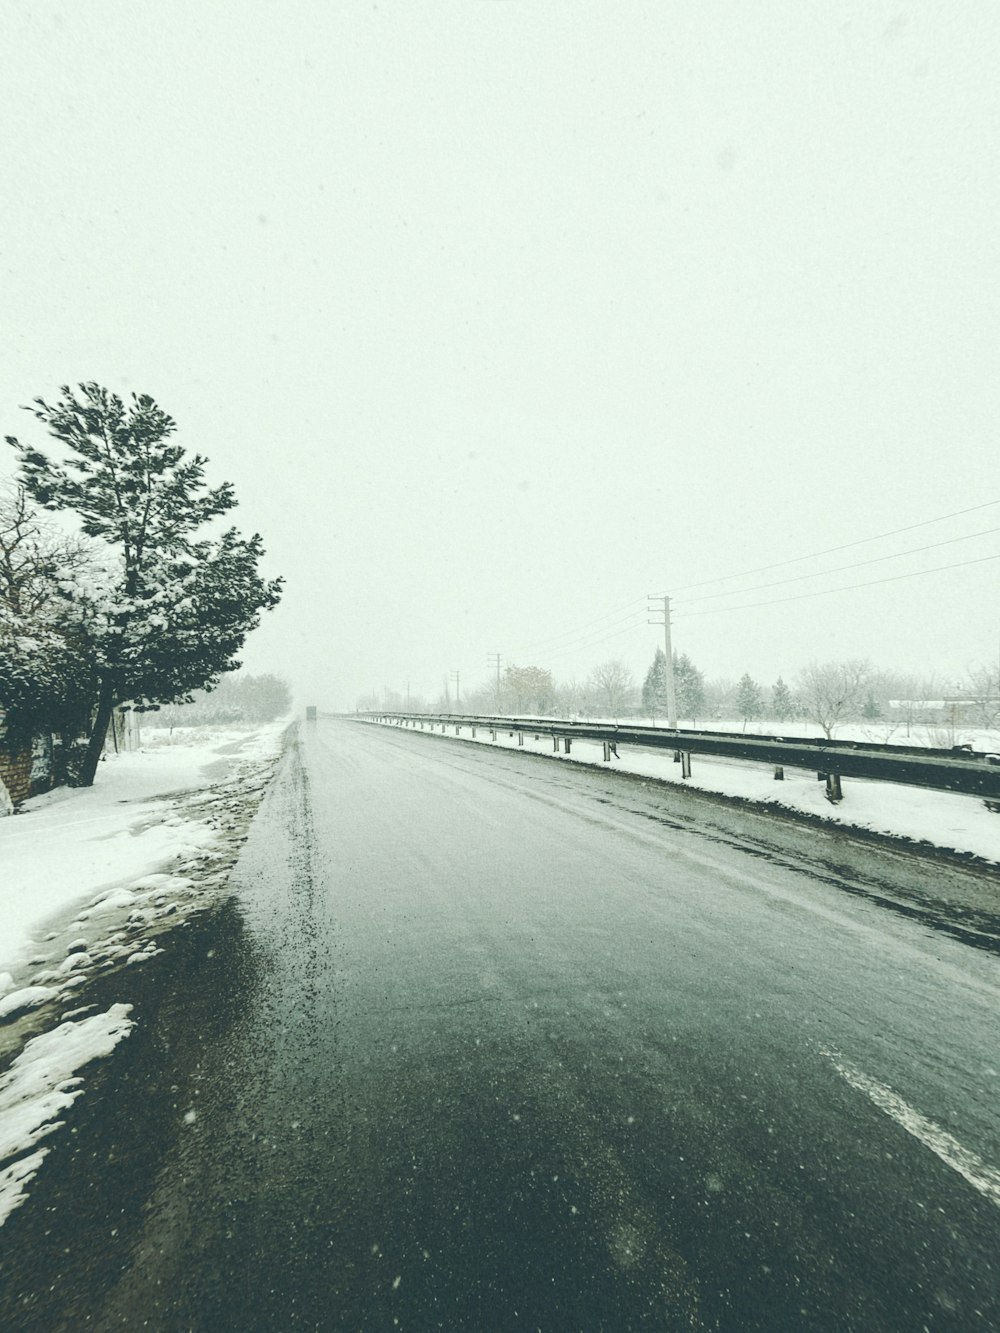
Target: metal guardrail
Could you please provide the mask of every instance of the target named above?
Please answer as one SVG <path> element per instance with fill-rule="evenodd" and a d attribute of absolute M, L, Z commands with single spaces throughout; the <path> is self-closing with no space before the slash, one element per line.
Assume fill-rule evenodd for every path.
<path fill-rule="evenodd" d="M 778 737 L 619 724 L 596 723 L 543 718 L 478 715 L 373 712 L 348 715 L 358 720 L 422 729 L 487 730 L 517 735 L 550 736 L 568 752 L 574 738 L 602 742 L 606 761 L 621 743 L 642 748 L 672 750 L 682 764 L 682 776 L 689 776 L 692 753 L 774 764 L 776 777 L 782 777 L 784 768 L 813 770 L 827 782 L 827 796 L 836 803 L 841 797 L 841 777 L 854 777 L 982 796 L 989 808 L 1000 811 L 1000 755 L 972 752 L 963 747 L 947 750 L 809 737 Z"/>

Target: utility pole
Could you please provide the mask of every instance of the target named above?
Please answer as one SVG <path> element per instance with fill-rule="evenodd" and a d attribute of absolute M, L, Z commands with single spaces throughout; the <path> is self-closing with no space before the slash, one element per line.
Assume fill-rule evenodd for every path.
<path fill-rule="evenodd" d="M 497 652 L 488 655 L 488 665 L 495 670 L 495 693 L 496 697 L 495 701 L 497 710 L 499 713 L 500 699 L 500 682 L 501 660 L 501 654 Z"/>
<path fill-rule="evenodd" d="M 455 693 L 456 709 L 460 706 L 461 701 L 460 688 L 460 674 L 459 670 L 454 670 L 449 674 L 454 678 L 455 686 Z"/>
<path fill-rule="evenodd" d="M 652 604 L 648 609 L 649 613 L 663 618 L 652 620 L 647 623 L 663 626 L 664 632 L 666 702 L 667 703 L 668 727 L 673 730 L 677 729 L 677 715 L 672 643 L 671 638 L 671 614 L 670 597 L 665 594 L 662 598 L 662 607 Z M 650 601 L 655 603 L 661 600 L 650 595 Z"/>

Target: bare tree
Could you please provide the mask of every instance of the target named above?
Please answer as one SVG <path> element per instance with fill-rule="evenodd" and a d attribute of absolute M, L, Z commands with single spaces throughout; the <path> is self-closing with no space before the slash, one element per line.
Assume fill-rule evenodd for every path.
<path fill-rule="evenodd" d="M 996 668 L 985 664 L 969 669 L 965 680 L 959 688 L 967 697 L 969 710 L 975 723 L 986 729 L 992 729 L 1000 726 L 1000 673 Z"/>
<path fill-rule="evenodd" d="M 60 732 L 70 742 L 86 726 L 96 683 L 94 653 L 87 626 L 93 612 L 90 593 L 100 578 L 87 540 L 67 537 L 33 507 L 23 486 L 0 489 L 0 716 L 7 731 L 26 736 L 36 730 Z"/>
<path fill-rule="evenodd" d="M 812 663 L 801 672 L 798 680 L 797 691 L 806 717 L 821 727 L 828 740 L 837 726 L 860 715 L 875 675 L 868 660 L 850 659 L 842 662 Z"/>
<path fill-rule="evenodd" d="M 9 485 L 0 490 L 0 603 L 9 616 L 32 618 L 52 612 L 53 607 L 63 610 L 68 600 L 64 585 L 77 574 L 88 569 L 93 560 L 92 550 L 82 538 L 64 536 L 33 507 L 24 488 L 19 485 Z"/>
<path fill-rule="evenodd" d="M 905 727 L 905 738 L 910 739 L 915 726 L 932 726 L 940 721 L 943 699 L 954 690 L 934 674 L 919 677 L 911 673 L 901 673 L 897 671 L 879 672 L 880 688 L 879 695 L 884 716 L 881 733 L 877 738 L 887 743 L 900 727 Z"/>
<path fill-rule="evenodd" d="M 600 702 L 600 706 L 612 714 L 616 714 L 630 707 L 634 699 L 635 683 L 631 669 L 619 659 L 611 659 L 594 668 L 588 680 L 588 687 Z"/>
<path fill-rule="evenodd" d="M 559 716 L 572 717 L 584 711 L 586 707 L 586 685 L 579 683 L 575 678 L 570 681 L 561 683 L 556 686 L 555 697 L 555 710 Z"/>

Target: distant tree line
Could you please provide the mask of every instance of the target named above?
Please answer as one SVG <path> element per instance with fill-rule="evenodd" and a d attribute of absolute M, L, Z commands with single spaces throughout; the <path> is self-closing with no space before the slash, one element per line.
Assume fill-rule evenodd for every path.
<path fill-rule="evenodd" d="M 987 729 L 1000 728 L 1000 674 L 995 667 L 972 667 L 963 681 L 953 682 L 878 669 L 866 660 L 854 659 L 810 664 L 791 677 L 791 684 L 779 675 L 770 685 L 757 681 L 748 671 L 737 679 L 707 679 L 686 653 L 674 653 L 674 678 L 678 723 L 690 727 L 729 721 L 751 731 L 757 725 L 813 723 L 829 738 L 844 724 L 867 724 L 878 729 L 878 739 L 890 740 L 919 723 L 939 733 L 933 739 L 942 744 L 953 743 L 956 724 Z M 453 699 L 447 687 L 434 703 L 412 697 L 409 711 L 545 716 L 639 718 L 659 720 L 666 718 L 666 659 L 663 649 L 657 648 L 640 687 L 627 663 L 612 658 L 596 666 L 583 681 L 556 682 L 549 670 L 536 666 L 507 666 L 497 681 Z M 391 692 L 358 700 L 358 708 L 402 711 L 406 703 Z"/>
<path fill-rule="evenodd" d="M 192 691 L 189 702 L 163 706 L 150 716 L 151 725 L 158 727 L 197 727 L 231 724 L 259 724 L 273 721 L 288 715 L 292 706 L 291 691 L 286 681 L 273 674 L 252 675 L 241 672 L 224 676 L 213 689 Z"/>

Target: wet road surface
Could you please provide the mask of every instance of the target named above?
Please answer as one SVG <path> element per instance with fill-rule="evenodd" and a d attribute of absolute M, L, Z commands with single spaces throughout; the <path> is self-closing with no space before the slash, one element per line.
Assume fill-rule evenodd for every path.
<path fill-rule="evenodd" d="M 426 736 L 326 721 L 304 730 L 262 808 L 233 880 L 234 897 L 171 937 L 163 954 L 126 978 L 99 978 L 86 999 L 135 1003 L 136 1032 L 94 1073 L 31 1193 L 0 1235 L 0 1327 L 7 1329 L 889 1329 L 1000 1329 L 1000 963 L 987 889 L 950 934 L 948 896 L 962 896 L 962 874 L 799 830 L 768 851 L 768 821 L 734 815 L 700 832 L 683 800 L 649 784 Z"/>

